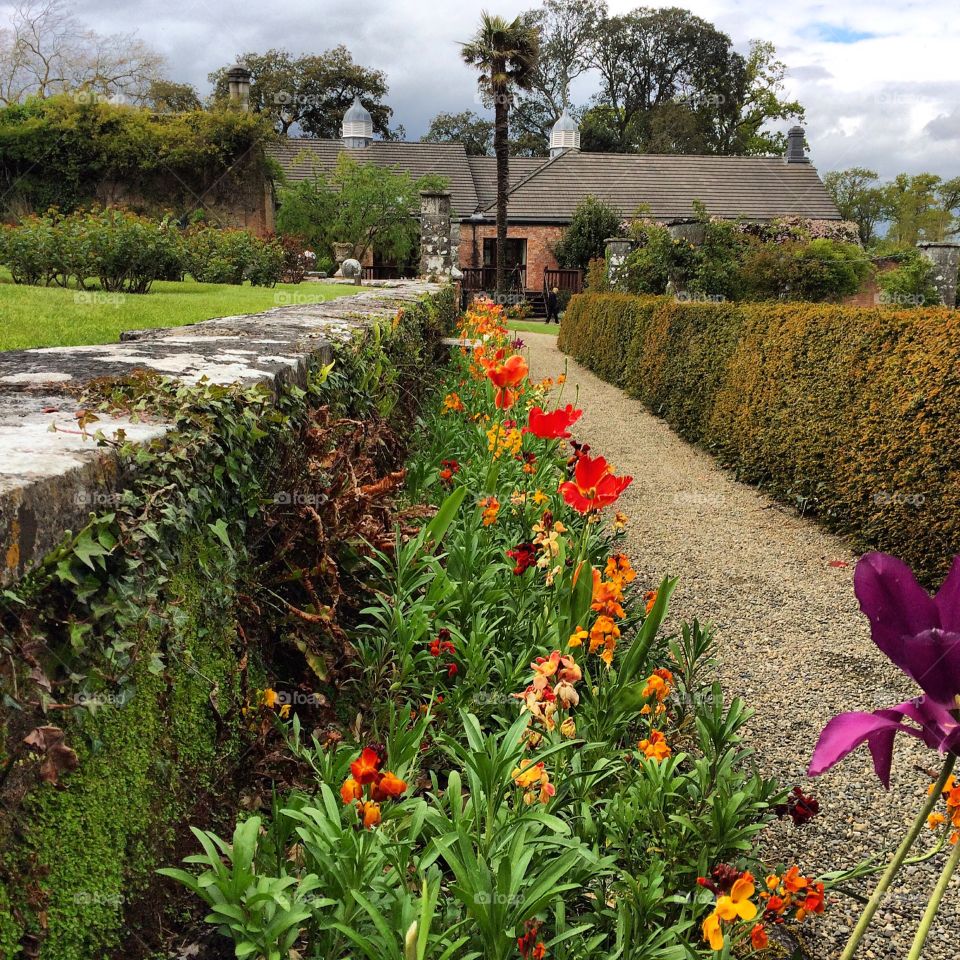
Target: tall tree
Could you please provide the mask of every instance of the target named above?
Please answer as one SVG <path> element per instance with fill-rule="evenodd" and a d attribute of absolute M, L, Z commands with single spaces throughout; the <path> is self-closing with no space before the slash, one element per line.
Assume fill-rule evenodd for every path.
<path fill-rule="evenodd" d="M 590 56 L 597 32 L 608 14 L 605 0 L 544 0 L 542 6 L 528 12 L 524 16 L 530 26 L 537 31 L 539 38 L 539 55 L 531 77 L 530 89 L 517 98 L 511 123 L 515 154 L 546 155 L 552 126 L 570 102 L 570 84 L 590 68 Z"/>
<path fill-rule="evenodd" d="M 493 123 L 469 110 L 458 113 L 439 112 L 431 121 L 427 133 L 421 137 L 421 142 L 455 142 L 462 143 L 468 155 L 477 156 L 488 156 L 492 153 Z"/>
<path fill-rule="evenodd" d="M 507 197 L 509 187 L 509 163 L 508 159 L 509 113 L 515 91 L 530 89 L 538 55 L 538 37 L 536 32 L 522 16 L 510 21 L 483 11 L 478 29 L 472 41 L 462 45 L 462 58 L 479 72 L 478 85 L 482 94 L 494 106 L 494 149 L 497 171 L 496 230 L 496 287 L 498 293 L 506 293 Z"/>
<path fill-rule="evenodd" d="M 23 0 L 14 6 L 9 16 L 9 26 L 0 31 L 0 102 L 7 105 L 19 102 L 27 96 L 47 97 L 64 92 L 88 91 L 93 94 L 122 99 L 134 103 L 143 103 L 148 93 L 150 84 L 161 77 L 164 58 L 132 34 L 102 35 L 85 27 L 73 14 L 66 0 Z"/>
<path fill-rule="evenodd" d="M 247 53 L 237 58 L 251 70 L 250 109 L 269 116 L 278 132 L 287 136 L 295 126 L 308 135 L 326 139 L 340 138 L 343 116 L 355 97 L 359 97 L 371 115 L 375 132 L 385 139 L 393 139 L 399 133 L 390 129 L 392 109 L 383 102 L 389 90 L 385 73 L 355 63 L 349 50 L 341 45 L 318 55 L 294 57 L 286 50 L 272 49 L 263 54 Z M 228 98 L 227 65 L 208 75 L 214 87 L 214 100 L 221 101 Z"/>
<path fill-rule="evenodd" d="M 832 171 L 824 176 L 824 185 L 837 207 L 842 217 L 857 224 L 860 241 L 866 246 L 872 243 L 876 237 L 877 227 L 884 218 L 885 206 L 884 191 L 880 185 L 877 172 L 861 167 L 854 167 L 840 171 Z"/>
<path fill-rule="evenodd" d="M 915 175 L 901 174 L 884 187 L 884 202 L 885 214 L 890 223 L 886 239 L 900 246 L 915 246 L 918 241 L 941 241 L 957 230 L 960 213 L 960 177 L 945 182 L 938 176 L 929 172 Z"/>

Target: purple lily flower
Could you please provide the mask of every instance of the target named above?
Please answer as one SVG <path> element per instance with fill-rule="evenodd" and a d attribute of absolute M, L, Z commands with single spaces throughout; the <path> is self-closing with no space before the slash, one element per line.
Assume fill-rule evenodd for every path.
<path fill-rule="evenodd" d="M 853 581 L 861 609 L 871 621 L 872 639 L 879 649 L 923 690 L 925 695 L 872 713 L 852 712 L 832 718 L 820 735 L 808 772 L 811 777 L 824 773 L 864 742 L 870 749 L 876 773 L 885 787 L 889 787 L 894 737 L 898 731 L 914 736 L 938 751 L 960 753 L 960 571 L 960 556 L 956 560 L 935 598 L 930 596 L 903 561 L 887 554 L 869 553 L 860 558 Z M 905 718 L 919 725 L 904 723 Z"/>

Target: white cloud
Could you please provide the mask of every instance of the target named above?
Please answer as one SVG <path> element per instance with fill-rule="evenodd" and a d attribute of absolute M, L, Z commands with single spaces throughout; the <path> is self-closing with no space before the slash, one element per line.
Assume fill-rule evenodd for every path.
<path fill-rule="evenodd" d="M 882 175 L 929 170 L 948 176 L 960 175 L 960 82 L 955 71 L 960 30 L 955 4 L 940 0 L 914 4 L 882 0 L 868 4 L 846 0 L 827 5 L 820 0 L 796 0 L 787 4 L 758 0 L 676 0 L 727 32 L 740 50 L 754 38 L 773 40 L 782 59 L 791 67 L 788 91 L 805 105 L 812 159 L 821 171 L 854 164 L 877 168 Z M 457 43 L 470 37 L 482 5 L 453 0 L 292 0 L 270 5 L 258 0 L 169 0 L 161 6 L 152 0 L 77 0 L 76 16 L 102 32 L 133 30 L 168 56 L 173 75 L 207 89 L 206 75 L 245 49 L 289 48 L 294 51 L 318 51 L 344 42 L 360 62 L 387 71 L 396 121 L 405 125 L 410 136 L 419 136 L 431 116 L 442 110 L 476 108 L 474 76 L 460 61 Z M 534 4 L 532 0 L 507 0 L 489 5 L 495 12 L 510 16 Z M 625 12 L 639 4 L 625 0 L 609 0 L 612 12 Z"/>

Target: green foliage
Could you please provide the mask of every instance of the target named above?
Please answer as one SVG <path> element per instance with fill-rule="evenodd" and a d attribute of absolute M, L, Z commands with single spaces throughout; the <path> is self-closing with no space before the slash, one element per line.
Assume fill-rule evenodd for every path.
<path fill-rule="evenodd" d="M 357 96 L 371 115 L 375 132 L 385 139 L 402 139 L 403 127 L 393 132 L 389 126 L 393 111 L 384 101 L 388 92 L 387 78 L 384 72 L 357 64 L 346 46 L 340 45 L 319 54 L 309 54 L 295 57 L 285 50 L 273 48 L 264 53 L 246 52 L 238 58 L 251 72 L 250 106 L 254 113 L 264 118 L 279 134 L 286 135 L 295 124 L 307 135 L 323 139 L 340 139 L 343 115 Z M 228 74 L 231 64 L 207 75 L 213 86 L 214 102 L 223 105 L 229 104 Z"/>
<path fill-rule="evenodd" d="M 516 432 L 520 450 L 497 456 L 488 434 L 501 418 L 485 375 L 470 376 L 471 357 L 456 355 L 416 430 L 417 446 L 406 471 L 409 503 L 435 505 L 433 517 L 370 558 L 370 599 L 349 639 L 356 654 L 355 693 L 362 710 L 349 741 L 323 745 L 294 717 L 285 732 L 292 755 L 317 780 L 277 799 L 266 829 L 257 876 L 272 886 L 317 877 L 322 895 L 303 922 L 298 950 L 315 956 L 513 958 L 519 938 L 530 932 L 556 960 L 605 956 L 651 960 L 685 960 L 700 953 L 704 905 L 695 878 L 720 861 L 754 864 L 755 841 L 778 797 L 775 786 L 755 773 L 743 730 L 750 714 L 738 700 L 725 704 L 720 688 L 710 682 L 712 635 L 695 623 L 672 638 L 662 634 L 674 581 L 664 579 L 648 612 L 639 582 L 625 588 L 620 640 L 609 667 L 586 647 L 567 646 L 577 625 L 595 626 L 593 567 L 603 571 L 617 548 L 616 534 L 573 510 L 556 491 L 566 472 L 566 456 L 558 442 Z M 517 695 L 530 688 L 532 663 L 561 650 L 576 657 L 578 701 L 567 713 L 575 729 L 541 723 L 519 707 Z M 408 788 L 373 811 L 381 820 L 368 830 L 358 819 L 351 765 L 362 745 L 370 744 Z M 556 536 L 546 564 L 517 571 L 507 552 L 543 531 L 546 523 Z M 654 718 L 644 688 L 654 668 L 670 661 L 678 695 Z M 674 755 L 657 760 L 643 754 L 638 742 L 663 727 Z M 523 423 L 528 405 L 545 403 L 547 387 L 530 385 L 509 416 Z M 485 516 L 483 498 L 493 495 L 501 504 L 495 520 Z M 439 402 L 455 390 L 464 408 Z M 507 335 L 494 333 L 488 348 L 500 347 Z M 199 881 L 176 873 L 193 890 Z M 242 911 L 242 894 L 230 899 Z"/>
<path fill-rule="evenodd" d="M 803 304 L 680 303 L 664 299 L 588 294 L 573 298 L 560 334 L 560 347 L 615 385 L 624 386 L 687 438 L 709 448 L 747 480 L 758 483 L 788 502 L 816 514 L 832 528 L 854 536 L 860 545 L 901 555 L 929 582 L 942 576 L 960 534 L 960 484 L 950 431 L 960 415 L 960 391 L 943 377 L 960 362 L 957 313 L 943 309 L 899 310 Z"/>
<path fill-rule="evenodd" d="M 492 152 L 493 123 L 479 116 L 471 110 L 455 113 L 443 112 L 438 114 L 431 120 L 427 133 L 421 137 L 421 142 L 447 143 L 451 142 L 462 143 L 468 156 L 489 156 Z"/>
<path fill-rule="evenodd" d="M 711 219 L 700 206 L 699 221 L 688 226 L 695 239 L 672 235 L 666 227 L 648 220 L 634 221 L 629 231 L 635 245 L 618 275 L 616 287 L 635 294 L 658 295 L 668 292 L 668 283 L 680 297 L 715 301 L 783 299 L 817 302 L 837 300 L 855 293 L 871 270 L 869 262 L 857 245 L 829 238 L 777 241 L 752 238 L 737 224 Z"/>
<path fill-rule="evenodd" d="M 178 385 L 154 376 L 97 383 L 82 400 L 90 411 L 84 425 L 92 430 L 99 409 L 168 419 L 174 427 L 162 441 L 148 446 L 122 443 L 118 453 L 130 483 L 108 513 L 96 515 L 0 602 L 0 645 L 20 673 L 4 682 L 6 757 L 14 756 L 18 776 L 28 776 L 37 759 L 24 755 L 16 731 L 35 714 L 31 699 L 60 706 L 55 715 L 79 759 L 79 769 L 64 777 L 60 789 L 41 783 L 21 792 L 0 823 L 0 902 L 16 909 L 0 923 L 0 944 L 41 941 L 44 958 L 78 960 L 104 955 L 126 936 L 125 916 L 149 897 L 163 904 L 152 876 L 157 864 L 170 859 L 183 820 L 208 809 L 207 824 L 219 829 L 219 816 L 236 808 L 232 789 L 237 759 L 248 738 L 242 713 L 250 688 L 260 683 L 260 658 L 237 640 L 237 598 L 256 583 L 246 552 L 246 534 L 280 452 L 302 422 L 308 400 L 345 402 L 369 357 L 383 359 L 378 377 L 363 402 L 396 401 L 406 384 L 389 365 L 392 356 L 419 369 L 452 310 L 452 291 L 434 302 L 407 305 L 399 321 L 341 350 L 348 382 L 313 374 L 308 393 L 290 384 L 278 399 L 262 389 Z M 273 905 L 254 896 L 246 907 L 262 926 L 282 927 L 284 888 L 274 885 L 268 892 Z M 31 643 L 33 672 L 16 645 L 18 637 Z M 207 802 L 214 793 L 223 801 L 220 808 Z"/>
<path fill-rule="evenodd" d="M 219 710 L 225 713 L 242 705 L 241 680 L 228 601 L 237 575 L 236 560 L 210 539 L 195 538 L 183 546 L 180 569 L 167 588 L 170 604 L 165 622 L 145 636 L 135 627 L 127 628 L 122 641 L 141 646 L 142 657 L 126 690 L 76 693 L 76 706 L 64 726 L 80 757 L 79 769 L 69 777 L 69 789 L 59 790 L 45 784 L 27 796 L 24 807 L 15 813 L 23 836 L 11 834 L 8 820 L 2 830 L 3 858 L 8 868 L 0 892 L 18 905 L 22 924 L 14 936 L 18 941 L 23 933 L 42 936 L 44 955 L 57 960 L 83 960 L 118 942 L 123 932 L 124 911 L 151 887 L 151 874 L 171 842 L 179 820 L 193 807 L 194 800 L 213 786 L 218 770 L 235 762 L 242 741 L 235 731 L 223 739 L 209 697 L 215 688 Z M 39 870 L 47 927 L 43 932 L 26 904 L 34 901 L 29 891 Z M 169 670 L 164 676 L 150 669 L 151 658 L 163 642 L 170 654 Z"/>
<path fill-rule="evenodd" d="M 935 264 L 914 248 L 906 252 L 900 259 L 900 265 L 891 270 L 879 273 L 877 280 L 882 291 L 881 302 L 887 305 L 904 308 L 927 306 L 936 306 L 940 304 L 940 294 L 933 280 L 936 270 Z"/>
<path fill-rule="evenodd" d="M 72 285 L 83 289 L 94 277 L 104 291 L 140 294 L 147 292 L 154 280 L 179 271 L 180 242 L 177 230 L 166 221 L 154 222 L 123 210 L 107 209 L 63 216 L 53 213 L 44 217 L 28 217 L 18 226 L 5 226 L 0 234 L 0 262 L 9 268 L 15 283 Z"/>
<path fill-rule="evenodd" d="M 606 238 L 621 236 L 623 231 L 621 215 L 615 208 L 592 196 L 588 196 L 577 205 L 569 225 L 555 249 L 555 255 L 560 266 L 573 268 L 586 269 L 591 260 L 604 257 Z"/>
<path fill-rule="evenodd" d="M 64 95 L 12 105 L 0 110 L 0 146 L 6 190 L 5 208 L 16 216 L 25 209 L 41 213 L 52 207 L 68 212 L 96 201 L 99 186 L 122 183 L 126 194 L 143 212 L 157 214 L 173 210 L 184 216 L 198 207 L 198 198 L 241 187 L 245 177 L 266 170 L 267 162 L 260 148 L 273 137 L 268 126 L 257 116 L 234 110 L 193 111 L 185 113 L 154 113 L 148 110 L 115 104 L 101 98 L 80 98 Z"/>
<path fill-rule="evenodd" d="M 277 218 L 279 232 L 296 234 L 306 239 L 321 254 L 329 252 L 333 243 L 349 243 L 353 249 L 353 256 L 361 257 L 366 249 L 376 249 L 379 256 L 397 263 L 405 263 L 415 250 L 419 239 L 419 227 L 410 212 L 419 209 L 419 191 L 444 188 L 447 180 L 434 174 L 415 179 L 408 173 L 357 161 L 344 154 L 339 157 L 331 176 L 302 181 L 283 192 Z"/>
<path fill-rule="evenodd" d="M 183 240 L 183 268 L 199 283 L 217 283 L 240 284 L 247 280 L 254 286 L 275 286 L 283 277 L 286 260 L 286 254 L 281 243 L 275 240 L 264 239 L 244 230 L 222 230 L 212 227 L 200 227 L 188 231 Z"/>

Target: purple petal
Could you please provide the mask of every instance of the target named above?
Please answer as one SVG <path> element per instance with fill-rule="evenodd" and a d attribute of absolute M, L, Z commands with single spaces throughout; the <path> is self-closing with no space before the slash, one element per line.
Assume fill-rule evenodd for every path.
<path fill-rule="evenodd" d="M 940 625 L 937 607 L 933 599 L 917 581 L 908 565 L 899 559 L 888 554 L 874 552 L 863 555 L 857 565 L 854 577 L 854 588 L 862 610 L 873 626 L 874 640 L 883 652 L 889 654 L 882 640 L 897 641 L 901 638 L 918 634 Z"/>
<path fill-rule="evenodd" d="M 944 630 L 960 634 L 960 554 L 954 558 L 950 572 L 938 591 L 934 601 L 938 611 L 940 625 Z"/>
<path fill-rule="evenodd" d="M 808 776 L 817 776 L 827 771 L 864 742 L 869 744 L 877 776 L 888 789 L 894 737 L 898 730 L 922 739 L 922 734 L 913 728 L 897 722 L 907 704 L 875 713 L 855 712 L 841 714 L 833 718 L 822 731 L 814 751 L 808 771 Z"/>
<path fill-rule="evenodd" d="M 928 697 L 948 709 L 956 708 L 956 697 L 960 690 L 960 633 L 947 631 L 936 628 L 915 636 L 904 638 L 897 658 L 890 657 L 924 690 Z"/>

